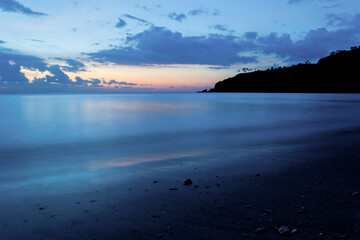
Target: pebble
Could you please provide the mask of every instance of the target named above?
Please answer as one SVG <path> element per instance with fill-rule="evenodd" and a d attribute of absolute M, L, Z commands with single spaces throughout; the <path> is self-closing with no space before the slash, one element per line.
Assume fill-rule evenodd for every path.
<path fill-rule="evenodd" d="M 287 235 L 291 233 L 291 230 L 289 226 L 287 226 L 283 225 L 285 226 L 280 226 L 278 229 L 278 233 L 281 235 Z"/>
<path fill-rule="evenodd" d="M 193 183 L 192 180 L 188 178 L 188 179 L 185 180 L 184 183 L 185 186 L 190 185 L 194 184 Z"/>

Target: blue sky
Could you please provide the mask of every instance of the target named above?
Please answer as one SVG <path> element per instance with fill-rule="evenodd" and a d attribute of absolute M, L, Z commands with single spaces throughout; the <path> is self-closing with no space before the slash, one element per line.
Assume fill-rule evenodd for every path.
<path fill-rule="evenodd" d="M 0 91 L 193 91 L 211 87 L 218 81 L 234 75 L 243 67 L 262 69 L 279 65 L 289 65 L 309 60 L 313 62 L 337 49 L 348 49 L 352 46 L 360 46 L 360 1 L 346 0 L 220 0 L 185 0 L 179 1 L 151 0 L 143 1 L 125 0 L 121 1 L 109 0 L 65 0 L 61 1 L 37 0 L 0 0 Z"/>

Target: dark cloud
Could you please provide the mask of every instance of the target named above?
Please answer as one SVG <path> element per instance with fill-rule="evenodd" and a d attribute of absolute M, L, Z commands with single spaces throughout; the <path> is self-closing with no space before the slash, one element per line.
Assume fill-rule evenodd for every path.
<path fill-rule="evenodd" d="M 72 84 L 73 82 L 69 77 L 69 76 L 64 73 L 61 69 L 60 65 L 54 65 L 50 66 L 48 70 L 49 70 L 52 75 L 53 76 L 48 75 L 45 77 L 47 82 L 50 83 L 67 84 Z"/>
<path fill-rule="evenodd" d="M 62 70 L 70 72 L 76 72 L 85 71 L 85 67 L 86 67 L 83 63 L 73 59 L 62 59 L 69 65 L 67 66 L 62 66 Z"/>
<path fill-rule="evenodd" d="M 74 84 L 77 85 L 83 86 L 81 85 L 88 85 L 86 84 L 91 83 L 89 80 L 85 80 L 78 76 L 74 78 L 76 79 L 74 80 L 76 80 Z"/>
<path fill-rule="evenodd" d="M 88 84 L 92 84 L 89 86 L 96 87 L 102 87 L 104 86 L 98 84 L 101 84 L 101 80 L 96 78 L 90 78 L 90 80 L 82 79 L 82 78 L 78 76 L 76 77 L 75 78 L 76 81 L 72 83 L 73 85 L 82 86 L 88 86 Z"/>
<path fill-rule="evenodd" d="M 0 48 L 0 86 L 13 87 L 22 86 L 20 87 L 25 87 L 29 84 L 29 80 L 25 77 L 24 73 L 20 72 L 22 67 L 33 70 L 37 70 L 42 71 L 48 70 L 47 64 L 44 61 L 44 60 L 37 57 L 28 55 L 24 55 L 17 53 L 13 53 L 11 50 L 7 49 Z"/>
<path fill-rule="evenodd" d="M 45 78 L 47 83 L 55 83 L 60 85 L 77 86 L 87 86 L 88 84 L 92 84 L 89 86 L 94 87 L 102 87 L 101 82 L 101 80 L 96 78 L 90 78 L 89 80 L 83 79 L 80 77 L 75 77 L 75 82 L 70 79 L 68 75 L 64 73 L 59 65 L 53 65 L 49 67 L 49 70 L 52 75 L 53 76 L 47 75 Z"/>
<path fill-rule="evenodd" d="M 11 49 L 0 48 L 0 86 L 16 90 L 22 89 L 26 90 L 46 89 L 50 90 L 57 86 L 57 89 L 65 90 L 71 88 L 86 87 L 90 84 L 91 87 L 102 87 L 100 79 L 92 78 L 88 80 L 81 79 L 80 77 L 76 77 L 74 82 L 64 71 L 69 71 L 74 72 L 83 71 L 85 66 L 81 62 L 71 59 L 54 58 L 54 59 L 65 61 L 69 66 L 52 65 L 50 66 L 42 59 L 34 56 L 15 53 Z M 45 77 L 39 78 L 35 78 L 31 84 L 29 80 L 20 70 L 24 68 L 35 71 L 37 70 L 43 72 L 50 72 Z"/>
<path fill-rule="evenodd" d="M 244 34 L 244 38 L 249 40 L 253 40 L 257 38 L 258 34 L 257 32 L 247 32 Z"/>
<path fill-rule="evenodd" d="M 127 25 L 126 21 L 120 18 L 118 18 L 118 23 L 114 26 L 117 28 L 122 28 L 126 26 Z"/>
<path fill-rule="evenodd" d="M 176 21 L 181 22 L 186 19 L 186 15 L 182 13 L 178 14 L 174 12 L 170 13 L 168 15 L 169 18 Z"/>
<path fill-rule="evenodd" d="M 101 84 L 101 80 L 96 78 L 90 78 L 90 80 L 89 80 L 91 84 L 92 87 L 102 87 L 104 86 L 98 84 Z"/>
<path fill-rule="evenodd" d="M 246 32 L 243 36 L 239 37 L 223 34 L 214 34 L 207 36 L 184 36 L 178 32 L 174 32 L 162 27 L 152 27 L 136 35 L 127 37 L 126 42 L 127 46 L 114 48 L 88 54 L 92 60 L 102 62 L 111 62 L 124 65 L 142 65 L 165 64 L 196 64 L 220 66 L 229 66 L 236 63 L 253 63 L 257 62 L 257 57 L 262 54 L 275 56 L 289 63 L 295 63 L 308 60 L 313 61 L 318 59 L 327 55 L 332 51 L 339 49 L 347 49 L 351 46 L 359 45 L 360 31 L 360 14 L 352 16 L 331 14 L 327 16 L 328 24 L 328 28 L 324 27 L 308 31 L 301 39 L 293 39 L 289 33 L 279 34 L 275 32 L 270 34 L 261 36 L 256 32 Z M 220 25 L 215 25 L 217 30 L 225 32 L 227 30 L 226 26 Z M 256 52 L 257 56 L 249 56 L 249 52 Z"/>
<path fill-rule="evenodd" d="M 140 65 L 163 64 L 203 64 L 227 66 L 236 63 L 245 63 L 256 62 L 256 58 L 239 56 L 242 51 L 254 50 L 256 46 L 253 42 L 243 40 L 233 36 L 214 34 L 207 36 L 199 36 L 187 37 L 178 32 L 173 32 L 165 28 L 159 27 L 153 27 L 132 37 L 128 37 L 126 43 L 130 46 L 126 47 L 119 47 L 88 54 L 92 60 L 102 62 L 110 62 L 127 65 Z"/>
<path fill-rule="evenodd" d="M 43 59 L 33 56 L 16 53 L 8 49 L 0 48 L 0 85 L 8 85 L 27 84 L 29 81 L 24 74 L 20 72 L 22 66 L 23 67 L 28 69 L 44 71 L 48 69 L 47 65 Z"/>
<path fill-rule="evenodd" d="M 0 46 L 0 92 L 105 92 L 128 91 L 151 91 L 154 89 L 145 86 L 152 86 L 144 83 L 140 85 L 128 82 L 111 80 L 107 83 L 102 79 L 95 78 L 85 79 L 78 76 L 77 75 L 73 81 L 64 71 L 64 66 L 58 65 L 54 65 L 48 66 L 46 62 L 42 59 L 34 56 L 15 53 L 10 49 L 2 48 Z M 21 71 L 22 67 L 33 70 L 38 70 L 44 73 L 47 73 L 45 77 L 35 78 L 31 83 Z M 55 58 L 55 59 L 67 62 L 67 63 L 77 69 L 81 65 L 77 60 L 69 59 Z M 118 84 L 114 87 L 105 89 L 102 84 Z M 139 88 L 135 88 L 132 86 L 140 86 Z"/>
<path fill-rule="evenodd" d="M 0 44 L 5 43 L 7 42 L 0 40 Z"/>
<path fill-rule="evenodd" d="M 178 13 L 172 12 L 168 14 L 168 17 L 171 19 L 176 21 L 181 22 L 187 18 L 189 16 L 194 16 L 207 15 L 209 14 L 209 10 L 205 8 L 198 8 L 200 9 L 195 9 L 191 10 L 186 13 Z M 210 14 L 214 16 L 216 16 L 220 14 L 220 11 L 217 9 L 213 9 L 215 10 L 211 13 Z"/>
<path fill-rule="evenodd" d="M 44 16 L 48 14 L 32 11 L 30 8 L 26 7 L 17 1 L 13 0 L 1 0 L 0 3 L 0 9 L 1 9 L 6 12 L 16 12 L 21 13 L 27 15 L 40 16 Z"/>
<path fill-rule="evenodd" d="M 137 21 L 146 25 L 152 25 L 151 23 L 145 20 L 134 16 L 129 14 L 126 14 L 123 16 L 129 19 Z"/>
<path fill-rule="evenodd" d="M 14 59 L 13 56 L 10 56 L 6 54 L 4 54 L 0 52 L 0 86 L 17 84 L 20 83 L 28 83 L 28 80 L 23 73 L 20 72 L 21 68 L 21 66 L 17 64 L 13 64 Z"/>

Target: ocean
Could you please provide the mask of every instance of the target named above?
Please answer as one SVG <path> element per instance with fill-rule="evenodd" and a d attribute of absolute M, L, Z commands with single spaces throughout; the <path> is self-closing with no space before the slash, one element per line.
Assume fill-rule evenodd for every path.
<path fill-rule="evenodd" d="M 352 130 L 360 127 L 360 95 L 352 94 L 293 94 L 239 93 L 213 93 L 209 94 L 191 93 L 123 93 L 116 94 L 0 95 L 0 192 L 11 194 L 33 194 L 46 188 L 48 192 L 73 192 L 97 184 L 125 181 L 129 178 L 138 178 L 149 172 L 189 166 L 194 162 L 206 164 L 219 164 L 224 160 L 204 156 L 222 156 L 229 152 L 236 152 L 241 155 L 249 151 L 255 152 L 265 148 L 269 150 L 284 143 L 306 138 L 327 132 Z"/>

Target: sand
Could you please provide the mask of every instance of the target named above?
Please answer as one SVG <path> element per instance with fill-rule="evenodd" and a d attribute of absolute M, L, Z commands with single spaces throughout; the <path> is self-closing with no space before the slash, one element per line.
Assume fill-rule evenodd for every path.
<path fill-rule="evenodd" d="M 186 157 L 176 160 L 173 167 L 163 168 L 128 177 L 125 181 L 100 184 L 83 191 L 67 193 L 62 191 L 49 194 L 49 189 L 44 186 L 44 194 L 34 194 L 25 188 L 20 196 L 10 192 L 2 192 L 0 204 L 0 239 L 91 239 L 245 239 L 335 239 L 339 238 L 360 239 L 360 129 L 346 129 L 343 131 L 320 134 L 305 138 L 288 141 L 279 141 L 249 149 L 244 156 L 232 151 L 198 156 L 208 161 L 198 161 L 197 157 Z M 192 183 L 184 184 L 190 178 Z"/>

